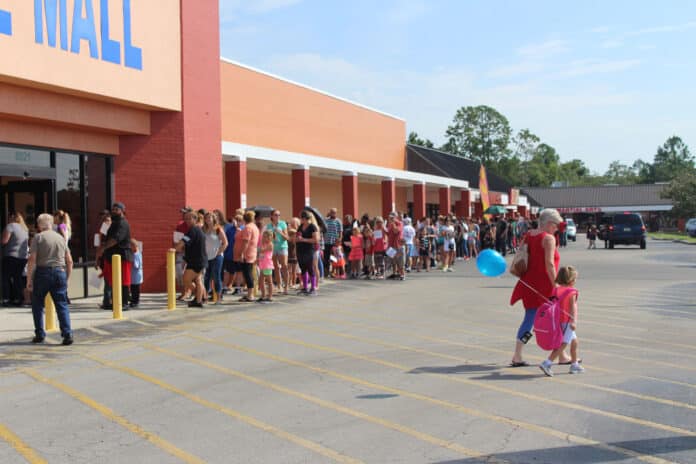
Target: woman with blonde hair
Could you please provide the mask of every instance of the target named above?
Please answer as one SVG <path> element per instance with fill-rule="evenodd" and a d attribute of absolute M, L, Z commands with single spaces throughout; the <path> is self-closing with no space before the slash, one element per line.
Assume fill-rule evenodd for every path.
<path fill-rule="evenodd" d="M 54 215 L 54 224 L 55 230 L 63 236 L 68 244 L 71 237 L 72 230 L 71 227 L 71 219 L 69 214 L 65 211 L 61 210 L 57 210 Z"/>
<path fill-rule="evenodd" d="M 9 221 L 2 235 L 3 256 L 2 261 L 2 271 L 3 275 L 2 284 L 2 292 L 3 304 L 10 304 L 21 305 L 24 297 L 25 280 L 23 274 L 28 258 L 28 241 L 29 237 L 28 230 L 23 217 L 21 213 L 15 212 L 9 215 Z"/>
<path fill-rule="evenodd" d="M 222 300 L 222 276 L 223 254 L 228 245 L 228 241 L 224 229 L 218 224 L 218 216 L 213 212 L 206 212 L 204 215 L 204 224 L 202 229 L 205 237 L 205 244 L 208 261 L 204 278 L 204 283 L 207 295 L 211 293 L 211 280 L 216 294 L 215 304 L 221 304 Z"/>
<path fill-rule="evenodd" d="M 529 231 L 524 237 L 528 249 L 528 259 L 527 270 L 517 283 L 511 296 L 510 305 L 514 305 L 517 301 L 522 300 L 525 311 L 525 315 L 517 333 L 515 348 L 510 367 L 520 367 L 530 365 L 522 359 L 522 349 L 532 336 L 532 330 L 535 316 L 538 308 L 551 297 L 556 284 L 556 279 L 560 261 L 560 257 L 554 235 L 562 219 L 557 210 L 553 209 L 544 209 L 539 216 L 539 228 Z M 567 362 L 567 355 L 560 362 Z"/>

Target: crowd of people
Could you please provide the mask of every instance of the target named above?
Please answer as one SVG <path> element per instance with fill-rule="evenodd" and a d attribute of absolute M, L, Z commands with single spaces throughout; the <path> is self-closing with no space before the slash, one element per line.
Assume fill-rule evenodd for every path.
<path fill-rule="evenodd" d="M 533 226 L 527 219 L 517 214 L 508 219 L 502 217 L 465 219 L 449 215 L 415 220 L 397 212 L 390 213 L 386 218 L 364 214 L 358 219 L 346 214 L 342 221 L 337 217 L 337 209 L 332 207 L 324 217 L 311 207 L 301 211 L 298 217 L 282 218 L 280 210 L 260 211 L 238 209 L 233 218 L 226 218 L 222 211 L 187 208 L 180 210 L 183 216 L 174 233 L 174 242 L 177 252 L 177 276 L 182 288 L 179 300 L 189 300 L 189 306 L 199 307 L 208 302 L 221 303 L 226 294 L 236 295 L 243 302 L 272 303 L 274 294 L 294 291 L 309 296 L 317 295 L 321 279 L 387 279 L 406 280 L 407 273 L 432 271 L 453 272 L 457 261 L 475 258 L 482 249 L 493 248 L 503 254 L 515 251 L 521 238 Z"/>

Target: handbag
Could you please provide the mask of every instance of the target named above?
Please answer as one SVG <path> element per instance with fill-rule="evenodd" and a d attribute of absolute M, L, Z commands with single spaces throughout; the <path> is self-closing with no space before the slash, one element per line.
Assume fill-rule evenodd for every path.
<path fill-rule="evenodd" d="M 529 256 L 528 249 L 525 239 L 523 239 L 515 254 L 510 266 L 509 272 L 516 277 L 520 278 L 526 273 L 528 265 L 528 260 Z"/>

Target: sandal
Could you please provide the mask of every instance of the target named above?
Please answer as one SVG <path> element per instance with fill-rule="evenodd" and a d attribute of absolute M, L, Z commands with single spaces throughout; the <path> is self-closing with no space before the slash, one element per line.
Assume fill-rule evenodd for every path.
<path fill-rule="evenodd" d="M 531 365 L 528 362 L 524 361 L 517 362 L 511 361 L 511 364 L 510 362 L 509 367 L 513 368 L 522 367 L 527 367 Z"/>
<path fill-rule="evenodd" d="M 242 302 L 252 302 L 252 301 L 248 296 L 244 296 L 242 297 L 237 301 Z"/>
<path fill-rule="evenodd" d="M 573 363 L 570 361 L 566 361 L 568 362 L 558 362 L 558 365 L 570 365 Z M 579 358 L 578 360 L 578 364 L 581 364 L 582 362 L 582 358 Z"/>

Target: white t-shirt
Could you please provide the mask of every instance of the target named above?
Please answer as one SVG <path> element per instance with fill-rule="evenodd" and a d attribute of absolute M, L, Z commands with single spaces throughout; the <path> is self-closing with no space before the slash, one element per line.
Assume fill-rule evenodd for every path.
<path fill-rule="evenodd" d="M 416 233 L 414 228 L 410 225 L 406 225 L 403 229 L 403 233 L 402 236 L 404 240 L 407 245 L 412 245 Z"/>

